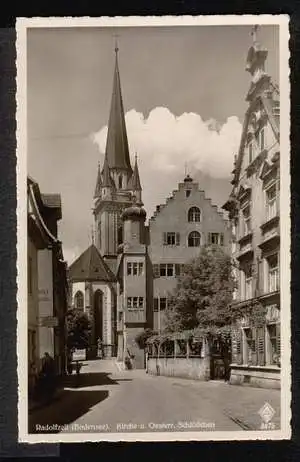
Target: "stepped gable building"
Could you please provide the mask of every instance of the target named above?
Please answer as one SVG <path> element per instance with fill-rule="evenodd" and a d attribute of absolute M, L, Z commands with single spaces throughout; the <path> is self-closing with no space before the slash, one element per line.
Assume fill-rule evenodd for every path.
<path fill-rule="evenodd" d="M 96 232 L 95 246 L 90 247 L 70 268 L 70 279 L 72 286 L 72 306 L 78 306 L 78 300 L 81 307 L 89 313 L 95 325 L 93 343 L 99 335 L 105 346 L 106 356 L 117 355 L 118 360 L 125 361 L 126 356 L 132 356 L 134 367 L 144 368 L 144 351 L 140 350 L 135 340 L 137 335 L 147 328 L 159 330 L 164 327 L 164 311 L 167 306 L 168 293 L 176 287 L 176 278 L 180 273 L 182 265 L 197 255 L 201 245 L 218 244 L 229 250 L 230 246 L 231 232 L 223 216 L 199 188 L 198 184 L 188 175 L 165 204 L 159 206 L 146 226 L 146 214 L 142 201 L 142 189 L 136 156 L 134 166 L 131 166 L 121 90 L 118 60 L 118 48 L 116 54 L 112 97 L 105 154 L 102 169 L 99 164 L 94 197 L 94 216 Z M 91 253 L 99 267 L 97 277 L 91 261 Z M 98 291 L 101 302 L 95 301 L 96 291 Z"/>
<path fill-rule="evenodd" d="M 239 152 L 234 165 L 231 195 L 223 208 L 229 212 L 234 239 L 232 252 L 239 268 L 236 272 L 238 283 L 238 289 L 235 295 L 235 303 L 245 308 L 251 304 L 257 304 L 262 310 L 267 312 L 265 326 L 253 327 L 246 316 L 242 319 L 233 346 L 233 363 L 231 367 L 231 383 L 255 385 L 280 388 L 280 287 L 279 270 L 280 264 L 279 191 L 280 187 L 279 100 L 279 90 L 265 70 L 267 52 L 255 38 L 248 52 L 246 69 L 251 74 L 251 83 L 246 98 L 249 104 L 245 117 Z"/>
<path fill-rule="evenodd" d="M 218 245 L 223 246 L 225 250 L 230 251 L 230 231 L 222 212 L 218 211 L 217 206 L 211 204 L 211 200 L 205 197 L 205 192 L 199 189 L 199 185 L 188 174 L 183 182 L 179 183 L 178 187 L 167 200 L 165 204 L 157 206 L 154 216 L 149 220 L 149 242 L 148 253 L 153 269 L 153 285 L 154 329 L 164 329 L 164 312 L 168 303 L 168 293 L 174 290 L 176 286 L 176 276 L 179 276 L 183 265 L 197 255 L 199 248 L 205 245 Z"/>

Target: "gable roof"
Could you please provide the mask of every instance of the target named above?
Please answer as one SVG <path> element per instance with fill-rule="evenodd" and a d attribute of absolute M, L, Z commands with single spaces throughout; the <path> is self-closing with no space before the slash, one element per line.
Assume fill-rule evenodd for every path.
<path fill-rule="evenodd" d="M 247 132 L 250 118 L 253 110 L 253 105 L 251 104 L 247 109 L 244 121 L 238 155 L 236 163 L 234 178 L 233 182 L 236 183 L 239 177 L 242 164 L 244 150 L 247 136 Z M 278 122 L 273 114 L 273 109 L 274 101 L 269 98 L 262 96 L 264 95 L 259 95 L 255 100 L 256 103 L 259 99 L 260 100 L 265 110 L 276 139 L 279 143 L 279 136 L 280 132 Z"/>
<path fill-rule="evenodd" d="M 85 280 L 93 281 L 114 282 L 116 278 L 113 272 L 109 268 L 103 259 L 98 250 L 93 243 L 89 248 L 84 251 L 71 265 L 69 268 L 69 277 L 71 281 L 87 281 Z"/>

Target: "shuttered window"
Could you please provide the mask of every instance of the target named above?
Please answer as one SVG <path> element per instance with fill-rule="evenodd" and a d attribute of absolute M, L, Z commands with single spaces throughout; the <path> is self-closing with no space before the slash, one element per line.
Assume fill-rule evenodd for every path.
<path fill-rule="evenodd" d="M 163 239 L 163 245 L 166 246 L 179 246 L 180 244 L 180 233 L 176 232 L 163 232 L 162 241 Z"/>
<path fill-rule="evenodd" d="M 257 351 L 258 361 L 258 365 L 263 366 L 265 365 L 265 329 L 264 327 L 260 327 L 258 328 L 257 329 Z"/>
<path fill-rule="evenodd" d="M 158 264 L 154 264 L 153 267 L 153 277 L 155 278 L 159 278 L 160 276 L 160 265 Z"/>

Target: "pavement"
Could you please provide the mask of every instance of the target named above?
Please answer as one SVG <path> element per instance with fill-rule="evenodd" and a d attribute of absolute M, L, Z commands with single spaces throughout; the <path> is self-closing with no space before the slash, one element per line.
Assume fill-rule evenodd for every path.
<path fill-rule="evenodd" d="M 126 432 L 173 431 L 222 431 L 259 430 L 262 420 L 258 413 L 259 409 L 267 402 L 274 408 L 275 414 L 272 420 L 275 430 L 280 428 L 280 390 L 238 386 L 216 381 L 204 382 L 186 379 L 147 375 L 145 370 L 124 370 L 113 360 L 84 361 L 80 376 L 73 375 L 66 377 L 62 393 L 48 406 L 32 410 L 29 414 L 29 433 L 87 432 Z"/>

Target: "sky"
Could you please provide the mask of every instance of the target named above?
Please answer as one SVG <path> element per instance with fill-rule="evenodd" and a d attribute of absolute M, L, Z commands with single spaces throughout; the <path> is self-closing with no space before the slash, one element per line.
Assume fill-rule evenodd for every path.
<path fill-rule="evenodd" d="M 217 206 L 221 207 L 232 189 L 230 183 L 234 156 L 238 150 L 245 111 L 247 107 L 245 97 L 250 85 L 250 74 L 245 71 L 247 52 L 252 43 L 251 26 L 191 26 L 104 28 L 36 28 L 27 30 L 27 116 L 28 150 L 27 154 L 28 174 L 38 181 L 42 193 L 60 193 L 62 200 L 62 219 L 59 225 L 59 237 L 63 243 L 64 256 L 70 265 L 91 242 L 92 209 L 98 162 L 103 162 L 111 97 L 115 55 L 115 35 L 118 35 L 120 77 L 131 158 L 137 153 L 143 192 L 144 206 L 150 219 L 157 204 L 164 203 L 188 171 Z M 266 70 L 275 82 L 279 84 L 278 26 L 264 25 L 258 31 L 258 39 L 268 50 Z"/>

